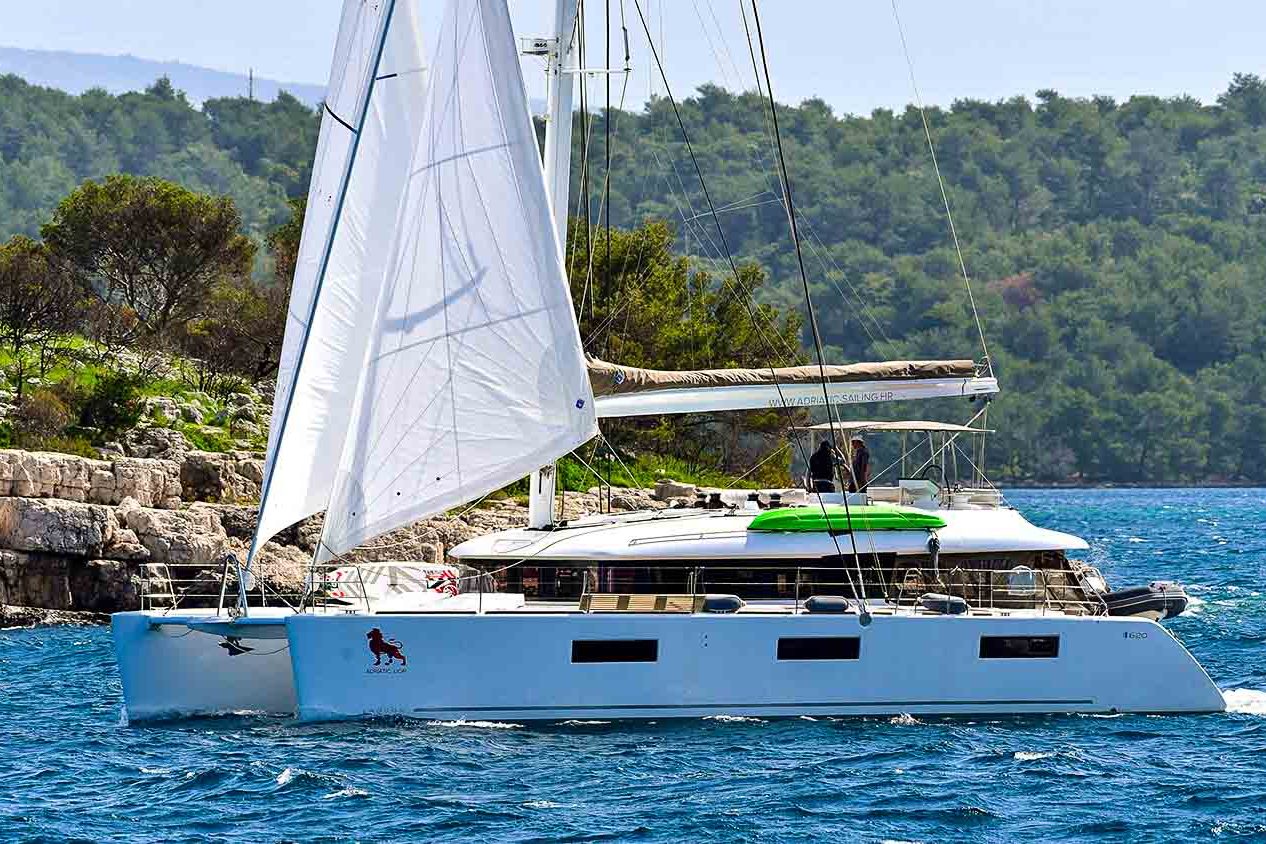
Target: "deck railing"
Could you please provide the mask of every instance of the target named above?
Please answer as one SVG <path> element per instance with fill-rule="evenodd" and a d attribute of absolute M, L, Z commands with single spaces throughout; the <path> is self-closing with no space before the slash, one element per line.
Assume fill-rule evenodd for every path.
<path fill-rule="evenodd" d="M 639 570 L 631 566 L 584 570 L 581 595 L 688 595 L 700 598 L 708 594 L 734 594 L 744 598 L 753 610 L 763 602 L 799 613 L 810 596 L 840 596 L 854 606 L 863 598 L 869 607 L 885 606 L 894 611 L 920 612 L 925 595 L 942 595 L 965 600 L 969 611 L 996 611 L 1019 610 L 1097 615 L 1106 614 L 1106 605 L 1098 594 L 1084 588 L 1075 572 L 1069 570 L 954 568 L 941 570 L 874 566 L 857 568 L 817 567 L 760 568 L 717 566 L 658 568 L 653 583 L 625 576 Z M 535 566 L 539 578 L 552 567 Z"/>
<path fill-rule="evenodd" d="M 515 582 L 506 584 L 503 569 L 496 578 L 488 572 L 468 570 L 458 581 L 462 593 L 526 592 L 530 601 L 556 601 L 606 607 L 608 601 L 585 601 L 586 596 L 639 595 L 690 596 L 699 600 L 710 594 L 735 594 L 747 601 L 749 611 L 801 612 L 812 596 L 839 596 L 855 608 L 860 598 L 870 607 L 895 612 L 920 612 L 924 595 L 934 594 L 963 599 L 971 612 L 1016 610 L 1103 615 L 1107 611 L 1101 595 L 1084 587 L 1077 572 L 1065 569 L 931 568 L 870 563 L 859 566 L 714 566 L 662 565 L 657 567 L 554 565 L 517 566 Z M 213 608 L 224 597 L 229 605 L 236 605 L 236 580 L 230 571 L 214 571 L 205 566 L 147 566 L 139 590 L 143 610 Z M 278 593 L 258 579 L 249 596 L 252 605 L 371 612 L 373 603 L 358 566 L 342 566 L 357 579 L 330 580 L 331 571 L 311 575 L 307 589 Z"/>

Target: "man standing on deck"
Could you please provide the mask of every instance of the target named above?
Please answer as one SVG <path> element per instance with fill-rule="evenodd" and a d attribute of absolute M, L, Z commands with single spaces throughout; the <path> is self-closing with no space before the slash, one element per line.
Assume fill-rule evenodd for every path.
<path fill-rule="evenodd" d="M 849 485 L 849 492 L 865 491 L 868 485 L 870 476 L 869 469 L 869 452 L 861 435 L 853 435 L 851 442 L 852 459 L 851 464 L 851 477 Z"/>
<path fill-rule="evenodd" d="M 835 478 L 836 466 L 842 462 L 842 457 L 837 449 L 827 440 L 823 440 L 818 448 L 809 459 L 810 478 L 814 492 L 835 492 Z"/>

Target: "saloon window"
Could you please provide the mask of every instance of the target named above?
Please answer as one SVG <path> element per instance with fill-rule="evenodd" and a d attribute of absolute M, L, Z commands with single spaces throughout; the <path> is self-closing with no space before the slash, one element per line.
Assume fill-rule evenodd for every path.
<path fill-rule="evenodd" d="M 816 660 L 857 660 L 860 654 L 860 639 L 856 637 L 790 637 L 778 639 L 777 659 L 781 661 Z"/>
<path fill-rule="evenodd" d="M 629 640 L 573 640 L 572 645 L 572 663 L 652 663 L 658 660 L 658 641 L 647 639 L 631 639 Z"/>
<path fill-rule="evenodd" d="M 981 659 L 1016 659 L 1039 658 L 1056 658 L 1059 654 L 1059 636 L 981 636 L 979 655 Z"/>

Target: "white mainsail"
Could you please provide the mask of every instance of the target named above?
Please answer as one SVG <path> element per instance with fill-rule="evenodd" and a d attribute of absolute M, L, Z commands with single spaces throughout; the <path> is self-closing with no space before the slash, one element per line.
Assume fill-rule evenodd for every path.
<path fill-rule="evenodd" d="M 505 0 L 452 0 L 447 11 L 432 61 L 421 139 L 410 172 L 396 240 L 370 337 L 363 375 L 319 554 L 325 559 L 383 532 L 476 498 L 516 480 L 584 443 L 598 432 L 593 397 L 545 186 L 536 137 L 530 119 L 515 41 Z"/>
<path fill-rule="evenodd" d="M 338 455 L 345 438 L 388 250 L 392 241 L 410 161 L 421 123 L 425 85 L 422 38 L 415 12 L 416 0 L 346 0 L 334 57 L 291 297 L 277 382 L 256 545 L 300 519 L 324 509 L 334 486 Z"/>

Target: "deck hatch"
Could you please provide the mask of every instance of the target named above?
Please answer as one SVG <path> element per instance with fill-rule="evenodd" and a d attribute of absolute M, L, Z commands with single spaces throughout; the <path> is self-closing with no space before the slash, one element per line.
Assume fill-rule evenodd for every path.
<path fill-rule="evenodd" d="M 572 664 L 609 663 L 652 663 L 658 660 L 658 639 L 626 639 L 624 640 L 572 640 Z"/>
<path fill-rule="evenodd" d="M 858 660 L 860 655 L 860 637 L 786 637 L 778 639 L 777 652 L 777 660 L 782 661 L 825 660 Z"/>
<path fill-rule="evenodd" d="M 981 636 L 979 655 L 981 659 L 1012 659 L 1057 658 L 1059 654 L 1059 636 Z"/>

